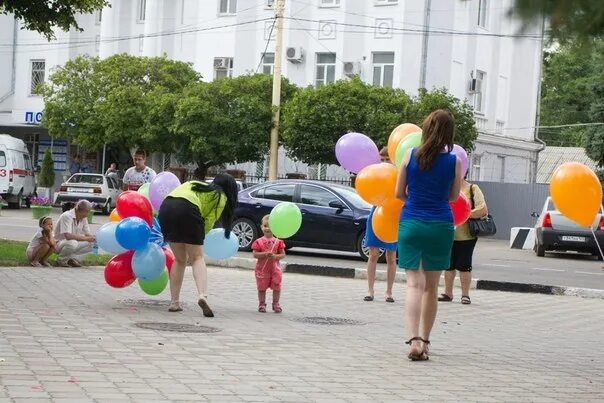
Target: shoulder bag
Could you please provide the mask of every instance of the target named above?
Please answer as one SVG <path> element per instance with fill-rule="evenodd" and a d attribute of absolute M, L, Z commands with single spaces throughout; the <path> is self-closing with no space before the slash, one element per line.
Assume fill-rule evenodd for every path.
<path fill-rule="evenodd" d="M 497 231 L 494 218 L 489 214 L 483 218 L 475 219 L 470 218 L 468 221 L 469 225 L 470 233 L 473 237 L 484 237 L 491 236 L 495 235 Z M 473 187 L 473 183 L 470 187 L 471 204 L 472 210 L 475 208 L 474 196 Z"/>

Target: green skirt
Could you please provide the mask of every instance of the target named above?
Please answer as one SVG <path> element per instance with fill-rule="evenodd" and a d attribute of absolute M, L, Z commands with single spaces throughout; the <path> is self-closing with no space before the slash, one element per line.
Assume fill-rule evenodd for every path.
<path fill-rule="evenodd" d="M 409 219 L 399 222 L 398 247 L 398 266 L 403 269 L 410 270 L 417 270 L 421 267 L 426 271 L 440 271 L 448 269 L 450 265 L 451 254 L 454 238 L 454 230 L 453 223 L 438 221 L 425 221 Z"/>

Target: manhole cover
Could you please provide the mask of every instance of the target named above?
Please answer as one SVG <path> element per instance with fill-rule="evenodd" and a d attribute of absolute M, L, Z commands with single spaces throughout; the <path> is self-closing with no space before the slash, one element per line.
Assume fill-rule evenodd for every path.
<path fill-rule="evenodd" d="M 187 333 L 213 333 L 218 332 L 221 330 L 216 328 L 206 326 L 178 323 L 150 322 L 138 322 L 134 325 L 140 328 L 153 330 L 164 331 L 178 332 Z"/>
<path fill-rule="evenodd" d="M 329 317 L 300 317 L 293 320 L 303 323 L 315 324 L 324 325 L 363 325 L 366 323 L 359 321 L 345 318 Z"/>
<path fill-rule="evenodd" d="M 133 306 L 154 307 L 165 307 L 169 306 L 170 302 L 169 300 L 147 299 L 126 299 L 120 301 L 120 303 Z"/>

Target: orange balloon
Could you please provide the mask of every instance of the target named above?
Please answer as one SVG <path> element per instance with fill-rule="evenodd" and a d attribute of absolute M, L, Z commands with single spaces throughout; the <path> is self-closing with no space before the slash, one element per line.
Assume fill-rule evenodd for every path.
<path fill-rule="evenodd" d="M 362 169 L 357 175 L 355 182 L 355 187 L 360 197 L 372 205 L 379 206 L 386 202 L 387 200 L 395 198 L 395 190 L 397 179 L 398 171 L 396 167 L 389 163 L 380 163 L 370 165 Z"/>
<path fill-rule="evenodd" d="M 389 136 L 387 148 L 388 148 L 388 154 L 391 161 L 395 161 L 396 155 L 396 150 L 400 142 L 409 134 L 417 132 L 421 132 L 421 128 L 414 124 L 409 123 L 405 123 L 396 127 Z"/>
<path fill-rule="evenodd" d="M 394 213 L 399 214 L 404 205 L 403 201 L 397 198 L 392 198 L 394 199 L 389 199 L 385 201 L 382 205 L 383 208 L 388 211 L 389 214 Z"/>
<path fill-rule="evenodd" d="M 550 185 L 550 194 L 557 209 L 565 216 L 571 220 L 584 227 L 590 227 L 593 223 L 599 211 L 602 201 L 602 186 L 596 175 L 590 168 L 583 164 L 576 162 L 569 162 L 563 164 L 556 169 L 552 177 Z"/>
<path fill-rule="evenodd" d="M 380 240 L 387 243 L 392 243 L 397 241 L 398 237 L 398 226 L 400 219 L 400 215 L 401 209 L 395 210 L 389 210 L 383 206 L 381 206 L 376 208 L 373 214 L 371 223 L 373 231 Z"/>
<path fill-rule="evenodd" d="M 111 212 L 109 217 L 109 221 L 112 222 L 117 222 L 121 221 L 122 218 L 119 215 L 116 208 L 114 208 Z"/>

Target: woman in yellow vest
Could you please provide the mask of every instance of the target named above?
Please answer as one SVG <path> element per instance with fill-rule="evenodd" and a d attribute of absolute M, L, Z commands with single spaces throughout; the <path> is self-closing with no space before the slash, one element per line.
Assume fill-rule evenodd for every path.
<path fill-rule="evenodd" d="M 171 303 L 169 307 L 170 312 L 182 311 L 179 299 L 185 268 L 188 262 L 192 265 L 193 275 L 198 292 L 198 304 L 207 318 L 215 316 L 207 302 L 207 270 L 203 256 L 203 247 L 205 235 L 211 230 L 219 219 L 225 231 L 225 236 L 229 237 L 231 232 L 238 191 L 236 182 L 233 177 L 227 174 L 218 174 L 211 184 L 201 181 L 195 180 L 183 183 L 171 192 L 161 204 L 158 217 L 164 238 L 168 242 L 175 256 L 175 260 L 170 273 L 170 281 Z"/>

